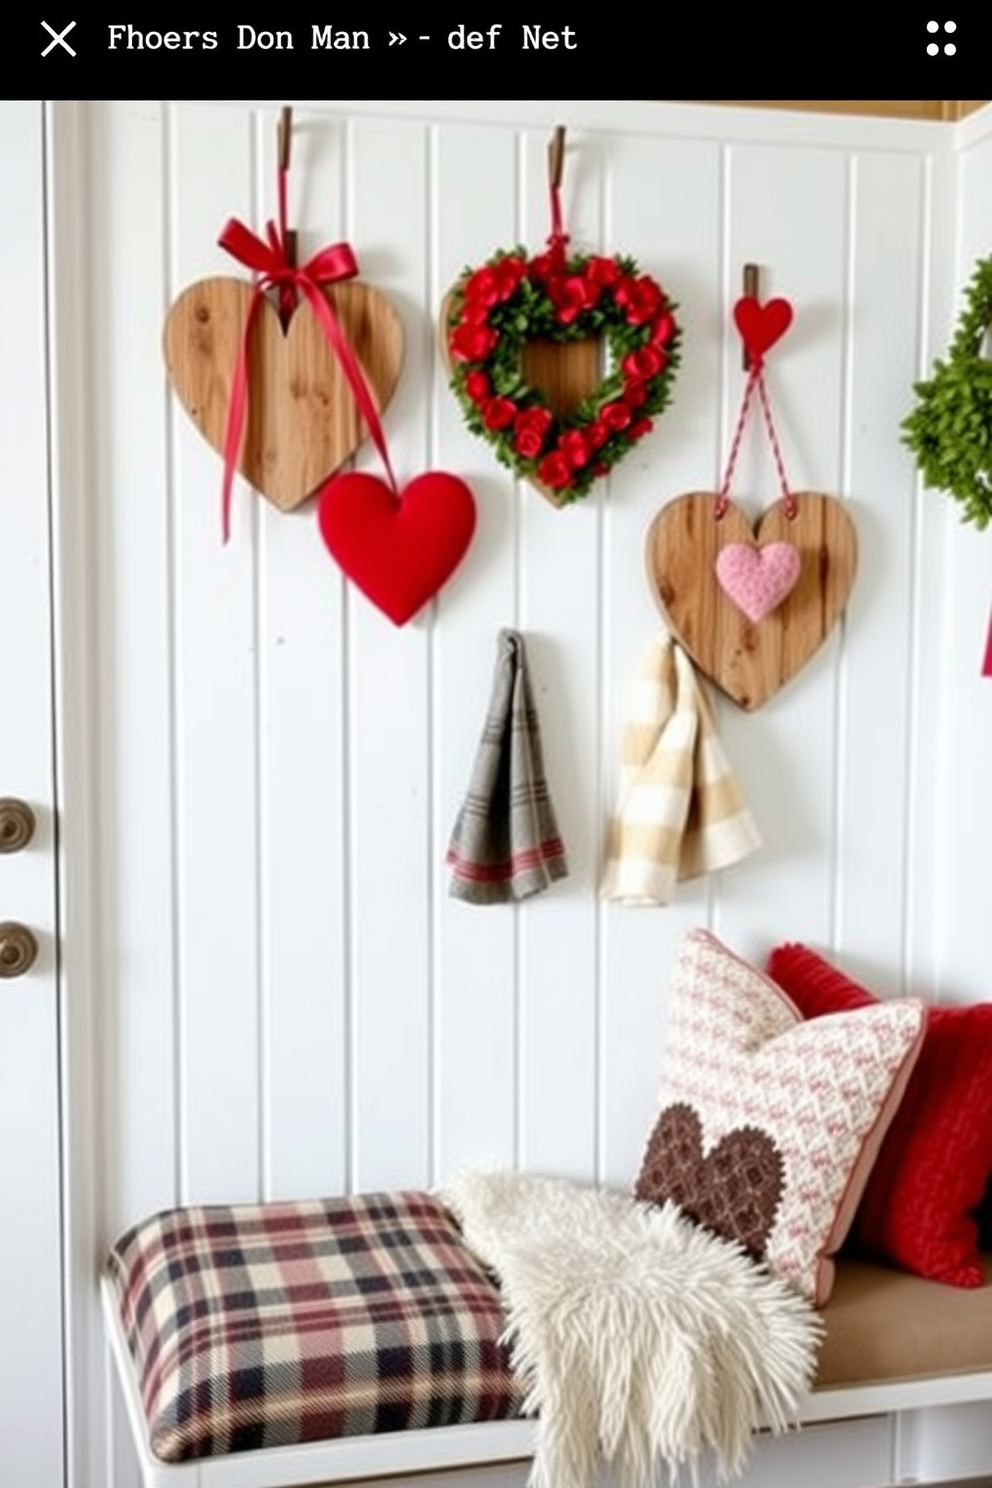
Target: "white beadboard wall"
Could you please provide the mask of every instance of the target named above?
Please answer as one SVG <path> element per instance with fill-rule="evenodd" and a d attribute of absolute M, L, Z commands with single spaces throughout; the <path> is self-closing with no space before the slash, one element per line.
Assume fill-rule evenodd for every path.
<path fill-rule="evenodd" d="M 937 735 L 933 748 L 938 767 L 929 787 L 938 803 L 936 856 L 939 866 L 934 907 L 937 980 L 944 999 L 953 1003 L 992 999 L 992 960 L 988 930 L 989 849 L 992 844 L 992 781 L 989 742 L 992 737 L 992 679 L 980 676 L 992 603 L 992 533 L 959 523 L 956 504 L 931 495 L 926 500 L 947 506 L 948 537 L 944 576 L 934 584 L 944 603 L 939 682 L 934 698 Z M 971 277 L 976 261 L 992 254 L 992 204 L 987 185 L 992 176 L 992 110 L 988 109 L 961 132 L 958 156 L 958 234 L 955 249 L 954 287 L 963 287 Z M 916 1429 L 916 1459 L 920 1473 L 988 1475 L 992 1454 L 992 1428 L 988 1410 L 973 1405 L 921 1413 Z M 956 317 L 962 307 L 957 296 L 949 312 Z"/>
<path fill-rule="evenodd" d="M 303 252 L 344 237 L 357 249 L 364 278 L 391 297 L 406 324 L 406 368 L 385 422 L 396 470 L 408 476 L 432 466 L 463 472 L 476 494 L 479 528 L 467 558 L 429 611 L 398 631 L 345 582 L 321 545 L 311 505 L 286 517 L 238 485 L 231 544 L 220 544 L 220 465 L 167 388 L 159 347 L 166 306 L 194 278 L 239 271 L 214 244 L 229 214 L 258 227 L 273 211 L 275 106 L 133 103 L 86 104 L 92 463 L 101 959 L 98 988 L 102 1245 L 140 1216 L 174 1203 L 249 1200 L 434 1183 L 461 1165 L 493 1163 L 630 1183 L 654 1107 L 668 972 L 681 931 L 704 922 L 746 955 L 789 936 L 831 949 L 884 992 L 984 997 L 984 860 L 992 824 L 985 770 L 992 684 L 977 677 L 990 593 L 987 537 L 949 531 L 948 503 L 920 491 L 897 431 L 916 379 L 946 338 L 959 279 L 992 239 L 990 111 L 958 127 L 629 103 L 299 104 L 295 114 L 291 206 Z M 750 716 L 720 705 L 720 733 L 764 837 L 763 852 L 720 877 L 683 887 L 669 909 L 606 907 L 597 895 L 605 823 L 614 794 L 622 692 L 658 619 L 643 576 L 642 539 L 654 511 L 675 494 L 716 485 L 742 390 L 740 347 L 729 318 L 745 260 L 763 265 L 762 294 L 792 298 L 797 323 L 770 359 L 769 383 L 792 484 L 846 498 L 859 532 L 861 572 L 843 623 L 813 661 L 770 704 Z M 463 428 L 436 355 L 436 310 L 454 277 L 501 245 L 540 245 L 547 233 L 546 140 L 555 122 L 569 125 L 564 200 L 574 247 L 633 252 L 677 300 L 686 337 L 673 405 L 609 484 L 576 508 L 558 511 L 510 478 Z M 449 899 L 444 853 L 486 712 L 499 627 L 525 632 L 542 725 L 547 770 L 573 872 L 564 883 L 519 908 L 475 908 Z M 777 491 L 756 424 L 738 466 L 735 496 L 756 517 Z M 118 1451 L 113 1488 L 130 1488 L 126 1453 Z"/>

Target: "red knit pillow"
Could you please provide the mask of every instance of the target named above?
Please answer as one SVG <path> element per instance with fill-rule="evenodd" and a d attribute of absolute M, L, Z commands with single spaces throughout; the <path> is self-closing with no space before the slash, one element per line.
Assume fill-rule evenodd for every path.
<path fill-rule="evenodd" d="M 930 1008 L 923 1046 L 900 1105 L 872 1169 L 853 1229 L 864 1247 L 919 1275 L 963 1287 L 980 1286 L 983 1278 L 978 1249 L 976 1214 L 992 1170 L 992 1002 L 967 1006 Z M 806 1018 L 864 1007 L 879 1000 L 811 950 L 795 943 L 773 949 L 766 969 Z"/>

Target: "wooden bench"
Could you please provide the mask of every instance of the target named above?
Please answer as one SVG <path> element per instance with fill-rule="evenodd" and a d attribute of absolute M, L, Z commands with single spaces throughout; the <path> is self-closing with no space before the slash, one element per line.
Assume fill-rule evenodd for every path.
<path fill-rule="evenodd" d="M 796 1416 L 801 1432 L 759 1439 L 742 1484 L 777 1487 L 870 1488 L 903 1482 L 946 1482 L 956 1473 L 927 1467 L 921 1472 L 905 1442 L 899 1449 L 899 1423 L 909 1421 L 915 1412 L 992 1401 L 992 1259 L 986 1259 L 986 1285 L 976 1291 L 953 1288 L 854 1259 L 841 1258 L 834 1293 L 823 1314 L 827 1330 L 820 1355 L 817 1383 Z M 534 1423 L 516 1418 L 349 1436 L 166 1463 L 153 1453 L 136 1370 L 122 1317 L 119 1282 L 107 1275 L 101 1284 L 107 1334 L 140 1465 L 142 1488 L 298 1488 L 373 1479 L 382 1481 L 457 1471 L 458 1482 L 488 1488 L 524 1484 L 534 1448 Z M 986 1460 L 968 1460 L 957 1477 L 992 1476 L 992 1450 Z"/>

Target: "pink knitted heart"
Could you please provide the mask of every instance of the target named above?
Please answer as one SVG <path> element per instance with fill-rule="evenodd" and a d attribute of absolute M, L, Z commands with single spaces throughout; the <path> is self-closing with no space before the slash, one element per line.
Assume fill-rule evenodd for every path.
<path fill-rule="evenodd" d="M 782 602 L 795 586 L 800 576 L 801 562 L 799 550 L 789 542 L 775 541 L 760 547 L 744 543 L 729 543 L 718 552 L 715 565 L 718 582 L 727 596 L 752 622 L 757 623 L 767 616 Z"/>

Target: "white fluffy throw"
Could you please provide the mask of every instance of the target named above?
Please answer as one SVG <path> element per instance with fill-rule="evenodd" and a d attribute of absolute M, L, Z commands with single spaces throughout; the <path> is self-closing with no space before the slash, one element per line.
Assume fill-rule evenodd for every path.
<path fill-rule="evenodd" d="M 787 1428 L 812 1380 L 822 1325 L 808 1303 L 750 1259 L 740 1248 L 700 1229 L 670 1204 L 660 1208 L 637 1203 L 626 1196 L 564 1181 L 498 1172 L 464 1174 L 446 1186 L 441 1197 L 459 1219 L 467 1242 L 499 1279 L 507 1317 L 506 1335 L 515 1368 L 527 1391 L 524 1411 L 539 1417 L 532 1488 L 595 1488 L 602 1459 L 610 1463 L 620 1488 L 646 1488 L 662 1466 L 674 1476 L 687 1465 L 695 1482 L 703 1451 L 712 1448 L 721 1479 L 742 1471 L 755 1427 Z"/>

